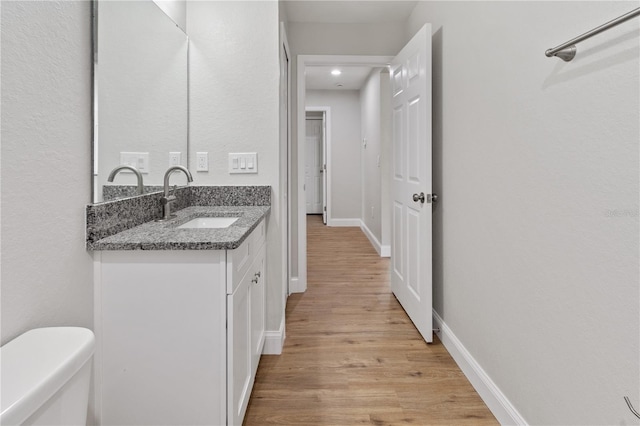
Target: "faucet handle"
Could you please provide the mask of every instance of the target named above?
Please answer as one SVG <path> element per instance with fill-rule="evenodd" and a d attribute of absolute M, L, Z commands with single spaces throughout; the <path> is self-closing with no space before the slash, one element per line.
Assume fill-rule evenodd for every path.
<path fill-rule="evenodd" d="M 163 196 L 160 201 L 162 205 L 167 205 L 176 201 L 176 199 L 175 195 L 171 195 L 166 197 Z"/>

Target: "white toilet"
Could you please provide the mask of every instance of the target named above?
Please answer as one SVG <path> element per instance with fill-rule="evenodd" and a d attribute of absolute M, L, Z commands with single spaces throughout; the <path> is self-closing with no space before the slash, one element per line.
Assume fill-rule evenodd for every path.
<path fill-rule="evenodd" d="M 0 425 L 86 425 L 91 369 L 95 338 L 93 332 L 85 328 L 73 327 L 50 327 L 30 330 L 0 348 Z"/>

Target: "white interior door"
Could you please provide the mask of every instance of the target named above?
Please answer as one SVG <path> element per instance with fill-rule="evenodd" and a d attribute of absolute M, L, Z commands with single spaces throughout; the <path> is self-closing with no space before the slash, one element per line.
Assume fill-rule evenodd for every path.
<path fill-rule="evenodd" d="M 306 144 L 306 154 L 307 158 L 305 174 L 307 214 L 323 214 L 323 137 L 322 126 L 323 120 L 315 119 L 306 120 L 307 131 Z"/>
<path fill-rule="evenodd" d="M 393 158 L 392 169 L 392 199 L 391 286 L 394 294 L 426 341 L 432 342 L 432 210 L 431 205 L 432 181 L 431 100 L 431 26 L 427 23 L 392 61 L 390 74 L 392 95 Z"/>

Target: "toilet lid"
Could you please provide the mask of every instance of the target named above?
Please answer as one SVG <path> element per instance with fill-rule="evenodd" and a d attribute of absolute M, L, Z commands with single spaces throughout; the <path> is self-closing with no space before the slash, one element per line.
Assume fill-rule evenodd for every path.
<path fill-rule="evenodd" d="M 38 409 L 74 375 L 93 355 L 95 338 L 93 332 L 85 328 L 75 327 L 52 327 L 29 330 L 0 348 L 0 424 L 20 424 Z"/>

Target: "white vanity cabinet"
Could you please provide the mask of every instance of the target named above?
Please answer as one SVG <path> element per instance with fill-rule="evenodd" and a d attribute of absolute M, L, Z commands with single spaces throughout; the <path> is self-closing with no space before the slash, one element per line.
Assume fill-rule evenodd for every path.
<path fill-rule="evenodd" d="M 228 276 L 236 277 L 242 275 L 243 278 L 228 280 L 227 313 L 227 358 L 228 362 L 227 417 L 229 425 L 241 425 L 248 404 L 265 338 L 265 249 L 263 244 L 251 255 L 252 246 L 250 241 L 248 248 L 248 254 L 241 250 L 231 252 L 232 261 L 227 264 Z M 244 274 L 238 273 L 236 265 L 244 265 L 245 258 L 247 264 L 251 264 Z"/>
<path fill-rule="evenodd" d="M 265 227 L 264 219 L 239 247 L 233 250 L 95 251 L 95 329 L 97 340 L 95 359 L 96 388 L 95 403 L 97 421 L 103 425 L 241 425 L 244 417 L 265 339 Z"/>

